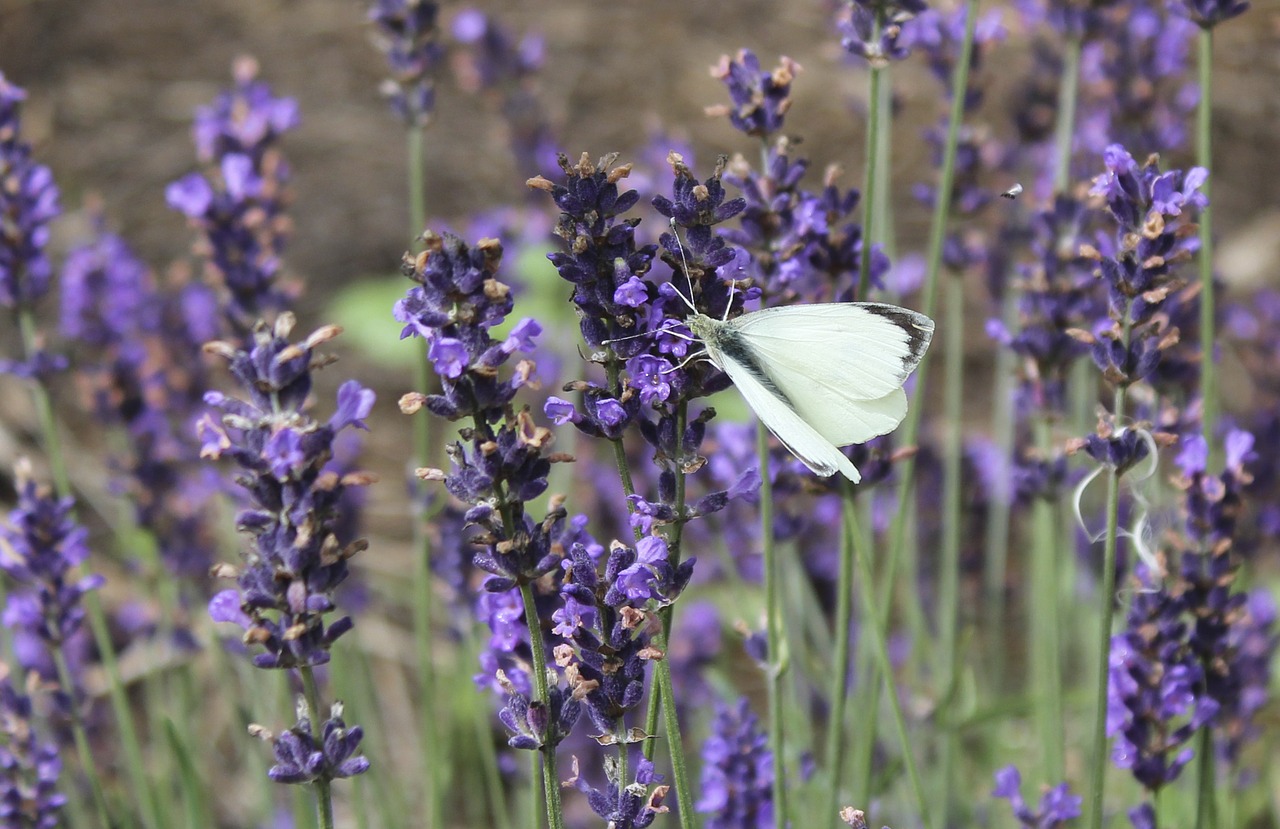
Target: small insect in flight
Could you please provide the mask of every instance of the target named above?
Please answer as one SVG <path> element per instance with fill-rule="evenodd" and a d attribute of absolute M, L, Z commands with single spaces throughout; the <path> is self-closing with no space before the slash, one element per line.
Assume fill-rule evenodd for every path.
<path fill-rule="evenodd" d="M 1024 190 L 1023 186 L 1019 183 L 1015 183 L 1014 185 L 1002 193 L 1000 195 L 1004 198 L 1012 200 L 1017 198 Z"/>
<path fill-rule="evenodd" d="M 837 471 L 856 484 L 861 474 L 839 447 L 866 441 L 894 430 L 906 416 L 907 402 L 903 384 L 922 359 L 934 333 L 934 321 L 922 314 L 890 304 L 862 302 L 819 303 L 766 308 L 729 319 L 717 319 L 698 312 L 690 299 L 680 294 L 693 313 L 683 321 L 706 350 L 689 358 L 704 357 L 727 374 L 759 419 L 813 473 L 827 478 Z M 674 219 L 671 228 L 679 245 Z"/>

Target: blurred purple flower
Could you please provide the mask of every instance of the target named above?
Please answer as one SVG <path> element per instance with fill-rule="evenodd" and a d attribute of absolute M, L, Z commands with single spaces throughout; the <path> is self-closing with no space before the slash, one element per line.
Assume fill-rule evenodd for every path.
<path fill-rule="evenodd" d="M 1070 795 L 1066 782 L 1045 790 L 1041 797 L 1038 810 L 1034 812 L 1028 807 L 1021 793 L 1021 777 L 1017 767 L 1010 765 L 995 772 L 995 786 L 991 796 L 1009 801 L 1013 814 L 1023 829 L 1059 829 L 1081 816 L 1082 797 Z"/>
<path fill-rule="evenodd" d="M 444 56 L 438 40 L 439 33 L 438 24 L 439 4 L 430 0 L 373 0 L 367 15 L 374 28 L 374 41 L 386 58 L 392 76 L 382 83 L 382 93 L 387 98 L 394 113 L 407 124 L 421 126 L 430 121 L 435 105 L 434 71 Z"/>
<path fill-rule="evenodd" d="M 764 829 L 773 825 L 772 787 L 773 783 L 772 754 L 767 745 L 767 739 L 750 709 L 748 701 L 744 697 L 734 706 L 718 705 L 711 736 L 704 742 L 701 753 L 703 761 L 700 796 L 695 809 L 706 816 L 706 829 Z"/>

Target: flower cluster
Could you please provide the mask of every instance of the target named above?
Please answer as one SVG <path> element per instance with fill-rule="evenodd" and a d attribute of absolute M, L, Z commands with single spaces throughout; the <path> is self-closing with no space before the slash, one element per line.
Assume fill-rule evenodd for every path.
<path fill-rule="evenodd" d="M 192 283 L 170 292 L 161 292 L 148 270 L 121 237 L 104 229 L 100 218 L 95 217 L 95 236 L 69 251 L 60 276 L 62 286 L 61 333 L 82 349 L 78 364 L 91 396 L 94 410 L 103 422 L 123 427 L 129 437 L 120 485 L 132 498 L 138 525 L 152 534 L 171 573 L 191 576 L 206 573 L 212 563 L 213 540 L 203 515 L 213 488 L 192 470 L 199 451 L 191 434 L 191 424 L 203 408 L 201 397 L 207 384 L 202 363 L 194 358 L 203 343 L 217 336 L 216 307 L 212 292 L 201 283 Z"/>
<path fill-rule="evenodd" d="M 291 227 L 286 211 L 290 170 L 278 147 L 282 135 L 298 125 L 298 107 L 292 98 L 276 98 L 266 83 L 256 80 L 258 66 L 252 59 L 244 58 L 234 64 L 235 88 L 218 96 L 212 105 L 197 109 L 193 133 L 199 159 L 210 167 L 206 173 L 192 173 L 170 184 L 165 192 L 168 206 L 184 215 L 201 233 L 195 250 L 205 260 L 209 277 L 225 294 L 222 304 L 228 333 L 247 340 L 257 319 L 285 308 L 294 290 L 280 281 L 281 258 Z"/>
<path fill-rule="evenodd" d="M 68 799 L 57 790 L 61 762 L 56 744 L 40 741 L 34 725 L 32 699 L 13 686 L 6 666 L 0 662 L 0 823 L 6 826 L 51 829 L 63 825 L 62 810 Z"/>
<path fill-rule="evenodd" d="M 6 218 L 0 231 L 0 305 L 9 308 L 29 308 L 48 292 L 53 269 L 45 251 L 49 236 L 49 222 L 59 214 L 59 193 L 49 168 L 32 160 L 31 146 L 23 140 L 21 133 L 21 104 L 26 96 L 25 91 L 10 82 L 0 73 L 0 214 Z"/>
<path fill-rule="evenodd" d="M 909 53 L 909 49 L 900 42 L 904 24 L 926 9 L 925 0 L 853 0 L 847 6 L 847 15 L 842 15 L 836 22 L 842 38 L 841 45 L 849 53 L 865 60 L 873 69 L 887 66 L 890 61 L 904 59 Z"/>
<path fill-rule="evenodd" d="M 666 541 L 658 536 L 643 536 L 633 548 L 615 541 L 605 562 L 603 578 L 597 572 L 598 563 L 581 543 L 570 549 L 563 566 L 567 573 L 561 591 L 563 605 L 552 617 L 557 626 L 552 630 L 573 645 L 556 650 L 556 657 L 577 697 L 584 700 L 587 713 L 601 734 L 618 734 L 626 715 L 642 701 L 646 663 L 661 654 L 650 645 L 656 620 L 649 611 L 673 602 L 686 585 L 693 572 L 694 559 L 687 559 L 676 568 L 671 565 Z"/>
<path fill-rule="evenodd" d="M 1139 783 L 1153 793 L 1176 778 L 1194 753 L 1188 744 L 1198 729 L 1210 722 L 1220 706 L 1205 693 L 1204 669 L 1189 645 L 1184 599 L 1160 585 L 1150 572 L 1141 566 L 1136 576 L 1138 586 L 1128 613 L 1125 629 L 1111 639 L 1109 670 L 1107 733 L 1115 738 L 1111 758 L 1118 767 L 1130 770 Z"/>
<path fill-rule="evenodd" d="M 1219 24 L 1242 14 L 1249 9 L 1250 3 L 1245 0 L 1182 0 L 1181 3 L 1173 4 L 1175 8 L 1187 14 L 1202 29 L 1211 30 Z"/>
<path fill-rule="evenodd" d="M 57 676 L 48 658 L 60 649 L 81 629 L 86 613 L 83 603 L 85 594 L 100 587 L 106 579 L 99 575 L 76 576 L 75 570 L 88 558 L 87 533 L 73 518 L 73 500 L 69 497 L 56 499 L 47 488 L 37 485 L 27 462 L 21 461 L 15 469 L 18 503 L 8 516 L 8 525 L 0 525 L 0 568 L 11 580 L 2 622 L 15 632 L 14 652 L 25 669 L 38 671 L 48 679 Z"/>
<path fill-rule="evenodd" d="M 297 710 L 298 719 L 295 725 L 277 736 L 256 725 L 250 726 L 250 733 L 272 744 L 276 763 L 268 771 L 269 778 L 282 784 L 304 784 L 352 777 L 363 773 L 370 768 L 369 760 L 356 753 L 364 731 L 358 726 L 348 727 L 342 717 L 343 709 L 342 703 L 333 703 L 329 718 L 323 722 L 317 735 L 305 702 L 300 701 Z"/>
<path fill-rule="evenodd" d="M 781 58 L 778 66 L 771 70 L 763 70 L 756 55 L 749 50 L 743 49 L 733 61 L 726 55 L 722 56 L 718 65 L 711 68 L 712 76 L 722 81 L 730 93 L 731 104 L 706 108 L 707 114 L 713 116 L 728 116 L 733 126 L 747 135 L 767 140 L 782 128 L 786 113 L 791 105 L 791 84 L 801 70 L 800 65 L 785 56 Z"/>
<path fill-rule="evenodd" d="M 26 91 L 10 83 L 0 72 L 0 218 L 0 307 L 28 313 L 49 290 L 53 269 L 45 251 L 49 238 L 49 223 L 60 213 L 59 192 L 49 168 L 33 160 L 30 146 L 21 135 L 21 106 Z M 37 343 L 29 343 L 35 350 L 20 361 L 0 360 L 0 373 L 29 378 L 41 378 L 65 368 L 65 358 L 38 349 Z"/>
<path fill-rule="evenodd" d="M 237 527 L 253 539 L 242 568 L 222 567 L 219 574 L 237 579 L 237 588 L 218 593 L 209 604 L 213 620 L 239 624 L 245 630 L 244 642 L 264 648 L 253 660 L 258 667 L 291 669 L 328 663 L 332 644 L 354 625 L 348 616 L 325 623 L 335 609 L 334 592 L 348 575 L 348 560 L 366 546 L 362 540 L 340 545 L 333 532 L 337 507 L 347 487 L 370 484 L 372 477 L 358 472 L 339 476 L 326 470 L 337 434 L 348 427 L 364 428 L 363 420 L 372 409 L 375 393 L 350 380 L 339 388 L 336 411 L 325 424 L 313 419 L 307 408 L 313 372 L 326 363 L 315 349 L 341 332 L 336 326 L 322 328 L 297 345 L 288 341 L 294 318 L 282 313 L 272 330 L 260 322 L 249 349 L 222 342 L 210 343 L 205 349 L 228 360 L 231 373 L 242 386 L 247 399 L 239 399 L 216 392 L 206 393 L 205 402 L 223 412 L 220 423 L 209 413 L 199 423 L 203 458 L 230 457 L 243 470 L 237 481 L 246 491 L 251 505 L 237 514 Z"/>
<path fill-rule="evenodd" d="M 701 783 L 701 796 L 695 808 L 708 816 L 704 824 L 710 829 L 729 829 L 733 827 L 762 827 L 772 825 L 773 805 L 772 783 L 773 779 L 772 752 L 767 746 L 767 738 L 744 697 L 733 707 L 721 704 L 718 708 L 711 734 L 704 743 L 702 750 L 703 767 Z"/>
<path fill-rule="evenodd" d="M 1204 439 L 1197 435 L 1186 438 L 1177 462 L 1183 474 L 1178 482 L 1185 494 L 1185 529 L 1177 576 L 1184 604 L 1193 624 L 1188 643 L 1204 667 L 1205 693 L 1220 707 L 1216 725 L 1221 736 L 1220 747 L 1229 761 L 1235 762 L 1243 745 L 1257 735 L 1253 717 L 1266 696 L 1277 639 L 1272 629 L 1276 613 L 1265 590 L 1252 594 L 1233 590 L 1242 559 L 1236 544 L 1238 520 L 1244 508 L 1243 493 L 1251 478 L 1244 465 L 1254 458 L 1252 434 L 1233 430 L 1225 439 L 1225 469 L 1218 476 L 1207 473 L 1208 452 Z"/>
<path fill-rule="evenodd" d="M 1021 793 L 1021 776 L 1017 768 L 1011 765 L 995 772 L 995 786 L 992 797 L 1008 800 L 1014 816 L 1023 829 L 1058 829 L 1081 815 L 1082 797 L 1070 795 L 1066 782 L 1045 790 L 1041 797 L 1038 809 L 1034 813 L 1026 803 Z"/>
<path fill-rule="evenodd" d="M 385 57 L 392 76 L 382 83 L 382 93 L 387 98 L 394 113 L 407 124 L 424 125 L 430 120 L 435 108 L 434 70 L 441 60 L 443 51 L 438 41 L 438 25 L 439 5 L 431 0 L 374 0 L 368 12 L 368 19 L 373 24 L 375 42 Z"/>
<path fill-rule="evenodd" d="M 545 43 L 541 36 L 528 34 L 518 40 L 491 17 L 475 9 L 463 9 L 454 19 L 451 31 L 461 47 L 454 66 L 460 84 L 466 91 L 494 96 L 510 132 L 509 141 L 517 170 L 549 173 L 556 169 L 557 149 L 545 104 L 541 100 L 536 80 L 545 60 Z"/>
<path fill-rule="evenodd" d="M 654 784 L 662 783 L 663 775 L 656 773 L 654 764 L 641 756 L 633 782 L 611 780 L 608 789 L 602 790 L 590 785 L 578 772 L 577 759 L 574 760 L 574 773 L 570 782 L 586 795 L 588 803 L 594 812 L 605 821 L 607 826 L 619 829 L 641 829 L 650 825 L 658 815 L 669 810 L 663 803 L 670 786 Z"/>
<path fill-rule="evenodd" d="M 537 523 L 526 513 L 526 503 L 545 492 L 551 463 L 570 459 L 549 451 L 555 437 L 549 429 L 536 425 L 527 408 L 517 412 L 512 404 L 518 390 L 528 382 L 536 366 L 524 358 L 509 373 L 502 370 L 514 354 L 530 352 L 541 327 L 532 319 L 521 319 L 502 342 L 492 338 L 492 327 L 501 324 L 512 310 L 511 289 L 497 278 L 503 251 L 497 240 L 486 239 L 471 247 L 457 237 L 425 232 L 423 252 L 406 256 L 404 270 L 417 284 L 395 305 L 395 318 L 405 325 L 401 337 L 420 336 L 428 343 L 427 354 L 442 387 L 439 394 L 412 393 L 400 399 L 401 410 L 411 415 L 424 408 L 436 416 L 463 423 L 459 440 L 446 447 L 451 470 L 421 468 L 420 478 L 442 481 L 451 495 L 469 506 L 462 519 L 480 550 L 473 557 L 474 566 L 489 574 L 478 607 L 491 629 L 490 649 L 480 656 L 485 673 L 476 682 L 494 685 L 508 696 L 501 720 L 515 733 L 509 742 L 514 748 L 551 751 L 569 733 L 579 714 L 579 702 L 553 685 L 546 700 L 533 699 L 535 682 L 521 648 L 539 648 L 532 661 L 538 665 L 546 646 L 540 619 L 521 619 L 526 609 L 520 592 L 559 568 L 566 542 L 590 543 L 579 522 L 566 523 L 567 514 L 559 498 L 553 498 L 545 518 Z M 533 603 L 553 601 L 555 595 L 546 591 Z"/>
<path fill-rule="evenodd" d="M 1103 153 L 1110 144 L 1157 148 L 1169 154 L 1184 148 L 1199 91 L 1187 77 L 1189 47 L 1194 36 L 1194 27 L 1171 8 L 1177 4 L 1136 2 L 1120 4 L 1104 13 L 1109 21 L 1108 36 L 1085 44 L 1081 57 L 1082 94 L 1081 117 L 1077 132 L 1080 149 L 1091 157 Z"/>
<path fill-rule="evenodd" d="M 744 204 L 737 227 L 725 231 L 724 237 L 742 249 L 734 266 L 752 279 L 754 286 L 746 292 L 746 299 L 758 297 L 767 305 L 804 301 L 844 301 L 856 298 L 863 241 L 861 225 L 852 218 L 861 198 L 858 189 L 842 190 L 838 184 L 840 169 L 831 167 L 825 172 L 820 192 L 812 192 L 799 185 L 810 164 L 805 158 L 791 158 L 792 146 L 786 138 L 779 138 L 767 151 L 764 168 L 756 172 L 740 157 L 730 164 L 724 179 L 742 190 Z M 891 263 L 878 247 L 872 251 L 869 284 L 880 288 Z"/>
<path fill-rule="evenodd" d="M 1149 377 L 1161 363 L 1162 353 L 1178 342 L 1180 333 L 1170 322 L 1165 307 L 1166 298 L 1181 287 L 1173 269 L 1199 249 L 1191 214 L 1207 204 L 1207 198 L 1198 191 L 1208 175 L 1202 167 L 1161 173 L 1154 156 L 1141 166 L 1119 144 L 1110 146 L 1104 156 L 1107 172 L 1095 178 L 1091 194 L 1103 197 L 1117 227 L 1114 238 L 1099 237 L 1099 247 L 1086 247 L 1083 252 L 1095 262 L 1108 294 L 1109 324 L 1104 323 L 1091 332 L 1073 332 L 1081 341 L 1090 344 L 1092 356 L 1107 383 L 1120 390 Z M 1132 462 L 1137 457 L 1118 448 L 1108 453 Z M 1130 433 L 1122 428 L 1106 439 L 1114 441 Z"/>

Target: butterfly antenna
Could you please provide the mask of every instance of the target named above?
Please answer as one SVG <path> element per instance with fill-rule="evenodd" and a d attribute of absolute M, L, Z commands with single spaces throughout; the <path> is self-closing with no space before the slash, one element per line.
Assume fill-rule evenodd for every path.
<path fill-rule="evenodd" d="M 693 296 L 694 292 L 691 275 L 682 243 L 680 239 L 679 232 L 675 217 L 673 215 L 670 219 L 669 224 L 678 249 L 680 254 L 683 268 L 689 287 L 690 294 L 687 298 L 677 290 L 672 282 L 672 287 L 686 304 L 695 314 L 699 313 L 696 308 L 693 302 Z"/>

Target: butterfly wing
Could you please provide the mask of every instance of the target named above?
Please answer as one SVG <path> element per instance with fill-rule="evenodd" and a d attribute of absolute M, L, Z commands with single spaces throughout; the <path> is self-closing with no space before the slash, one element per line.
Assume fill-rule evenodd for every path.
<path fill-rule="evenodd" d="M 745 315 L 728 323 L 743 354 L 741 362 L 753 362 L 790 404 L 788 408 L 827 441 L 838 446 L 862 442 L 894 430 L 906 415 L 907 405 L 902 385 L 918 364 L 931 340 L 934 325 L 928 317 L 896 306 L 872 303 L 832 303 L 771 308 Z"/>
<path fill-rule="evenodd" d="M 759 376 L 758 371 L 741 362 L 730 354 L 709 346 L 708 357 L 726 373 L 763 424 L 800 460 L 814 473 L 826 477 L 838 470 L 854 483 L 860 482 L 860 474 L 849 459 L 830 441 L 795 411 L 787 398 L 781 396 L 768 379 Z"/>

